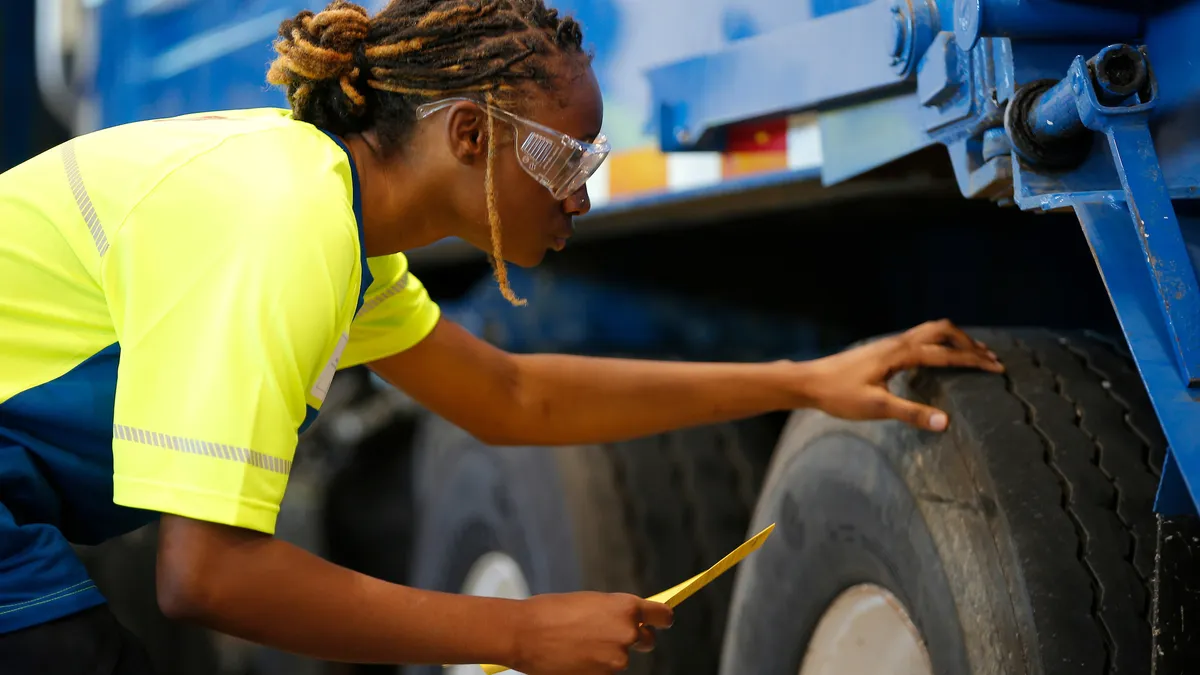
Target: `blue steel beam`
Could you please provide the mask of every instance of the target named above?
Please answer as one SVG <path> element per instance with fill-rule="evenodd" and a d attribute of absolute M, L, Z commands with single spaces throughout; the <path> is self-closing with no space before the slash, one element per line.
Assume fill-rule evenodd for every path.
<path fill-rule="evenodd" d="M 911 76 L 939 31 L 953 32 L 960 51 L 970 54 L 984 36 L 1039 41 L 1051 36 L 1061 41 L 1120 41 L 1138 38 L 1144 22 L 1137 12 L 1109 10 L 1053 0 L 878 0 L 734 42 L 720 51 L 661 66 L 646 73 L 651 87 L 651 118 L 656 122 L 663 151 L 705 150 L 721 147 L 721 128 L 732 123 L 867 98 L 903 94 L 912 90 Z"/>
<path fill-rule="evenodd" d="M 710 132 L 724 125 L 791 110 L 810 108 L 832 100 L 867 94 L 902 83 L 901 77 L 893 70 L 889 57 L 895 30 L 888 0 L 874 2 L 734 42 L 727 49 L 700 57 L 692 58 L 649 71 L 648 78 L 655 109 L 650 113 L 658 122 L 663 150 L 670 151 L 709 147 L 718 140 Z M 850 58 L 836 58 L 836 54 L 854 55 Z"/>
<path fill-rule="evenodd" d="M 1162 427 L 1170 449 L 1164 467 L 1155 509 L 1166 516 L 1196 512 L 1200 496 L 1200 394 L 1188 387 L 1176 364 L 1174 339 L 1160 312 L 1159 292 L 1151 276 L 1147 274 L 1141 235 L 1131 224 L 1132 216 L 1127 204 L 1116 202 L 1081 202 L 1074 206 L 1144 384 Z M 1181 227 L 1200 234 L 1200 216 L 1179 217 Z"/>
<path fill-rule="evenodd" d="M 1188 255 L 1182 233 L 1158 164 L 1153 142 L 1148 127 L 1134 122 L 1117 122 L 1109 124 L 1106 133 L 1125 192 L 1126 206 L 1141 243 L 1141 258 L 1154 282 L 1157 293 L 1156 304 L 1162 312 L 1171 341 L 1170 345 L 1182 377 L 1189 387 L 1200 384 L 1200 295 L 1195 270 Z"/>
<path fill-rule="evenodd" d="M 958 45 L 964 50 L 972 49 L 980 37 L 1004 37 L 1021 40 L 1028 39 L 1047 39 L 1064 40 L 1081 38 L 1114 40 L 1119 39 L 1134 39 L 1140 36 L 1141 22 L 1137 11 L 1123 11 L 1055 0 L 955 0 L 953 28 Z M 1140 4 L 1135 0 L 1128 3 L 1131 8 L 1137 8 Z"/>

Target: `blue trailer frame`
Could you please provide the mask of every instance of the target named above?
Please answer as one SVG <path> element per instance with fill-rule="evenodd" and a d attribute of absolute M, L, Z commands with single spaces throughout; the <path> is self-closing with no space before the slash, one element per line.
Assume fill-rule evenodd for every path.
<path fill-rule="evenodd" d="M 683 151 L 720 149 L 723 129 L 731 123 L 811 109 L 818 110 L 825 157 L 821 179 L 829 186 L 935 143 L 947 147 L 963 197 L 991 197 L 1026 210 L 1075 209 L 1170 447 L 1155 509 L 1166 516 L 1200 512 L 1200 296 L 1195 269 L 1200 251 L 1200 212 L 1192 201 L 1200 191 L 1200 74 L 1189 65 L 1200 61 L 1200 3 L 1124 3 L 1127 10 L 1047 0 L 879 0 L 863 3 L 735 43 L 711 53 L 664 65 L 650 72 L 654 118 L 663 149 Z M 1114 91 L 1105 67 L 1144 63 L 1147 71 L 1138 91 Z M 877 59 L 818 59 L 835 48 L 879 55 Z M 887 139 L 867 130 L 886 129 Z"/>
<path fill-rule="evenodd" d="M 1156 508 L 1165 514 L 1200 513 L 1200 416 L 1195 415 L 1200 377 L 1200 305 L 1195 268 L 1200 235 L 1200 214 L 1191 201 L 1200 189 L 1200 150 L 1194 147 L 1200 116 L 1200 72 L 1187 64 L 1200 62 L 1200 42 L 1188 37 L 1200 29 L 1200 2 L 1099 2 L 1056 0 L 811 0 L 806 4 L 752 0 L 735 8 L 722 0 L 705 9 L 721 11 L 721 46 L 667 61 L 643 74 L 650 87 L 644 101 L 634 94 L 626 70 L 608 61 L 616 52 L 632 48 L 619 29 L 631 11 L 657 13 L 645 19 L 662 23 L 687 7 L 669 2 L 635 6 L 623 0 L 559 0 L 558 8 L 578 15 L 586 27 L 609 105 L 627 118 L 643 114 L 644 131 L 667 153 L 722 150 L 729 125 L 810 110 L 818 113 L 823 160 L 819 169 L 778 172 L 695 189 L 634 199 L 606 208 L 621 213 L 698 197 L 700 192 L 734 192 L 768 183 L 801 183 L 816 178 L 831 187 L 934 144 L 947 149 L 961 194 L 1032 210 L 1075 209 L 1170 445 Z M 96 68 L 93 90 L 101 126 L 219 106 L 283 105 L 282 95 L 260 84 L 278 21 L 312 3 L 303 1 L 94 0 L 101 35 L 130 35 L 126 43 L 106 47 Z M 1113 45 L 1135 46 L 1149 64 L 1144 90 L 1122 100 L 1096 82 L 1095 64 L 1124 53 Z M 641 136 L 627 128 L 615 134 L 618 144 L 636 144 Z M 1041 142 L 1056 149 L 1050 156 L 1037 153 Z M 1006 120 L 1005 112 L 1019 109 L 1024 119 Z M 854 53 L 857 58 L 829 59 L 835 53 Z M 385 2 L 372 0 L 367 7 L 377 11 Z"/>
<path fill-rule="evenodd" d="M 806 112 L 815 113 L 824 157 L 819 166 L 785 170 L 635 198 L 597 208 L 591 218 L 630 219 L 682 205 L 768 188 L 838 187 L 896 160 L 937 145 L 946 148 L 960 195 L 1027 211 L 1074 211 L 1169 444 L 1154 509 L 1165 516 L 1200 515 L 1200 300 L 1196 267 L 1200 262 L 1200 73 L 1191 65 L 1200 61 L 1200 0 L 739 0 L 550 0 L 583 22 L 606 99 L 606 127 L 618 150 L 651 144 L 665 153 L 721 152 L 730 146 L 734 127 Z M 283 95 L 262 83 L 279 21 L 314 4 L 313 0 L 78 0 L 89 8 L 104 44 L 82 97 L 91 101 L 96 127 L 219 107 L 284 105 Z M 808 358 L 822 351 L 815 327 L 642 292 L 630 292 L 558 277 L 552 298 L 539 298 L 539 311 L 518 316 L 493 292 L 490 279 L 445 311 L 479 334 L 490 321 L 505 328 L 504 347 L 517 351 L 548 349 L 649 353 L 666 345 L 681 358 L 748 355 Z M 1172 530 L 1159 530 L 1167 571 L 1158 575 L 1157 597 L 1175 603 L 1169 585 L 1194 569 L 1197 552 L 1166 551 Z M 702 13 L 713 34 L 630 37 L 635 20 L 660 30 L 683 18 L 682 12 Z M 525 298 L 538 292 L 539 278 L 513 270 L 514 287 Z M 27 95 L 29 83 L 11 77 L 1 84 L 12 101 Z M 648 69 L 625 62 L 629 54 L 653 45 L 663 48 L 645 58 Z M 1181 604 L 1176 628 L 1155 615 L 1162 634 L 1186 635 Z M 387 0 L 363 0 L 371 11 Z"/>

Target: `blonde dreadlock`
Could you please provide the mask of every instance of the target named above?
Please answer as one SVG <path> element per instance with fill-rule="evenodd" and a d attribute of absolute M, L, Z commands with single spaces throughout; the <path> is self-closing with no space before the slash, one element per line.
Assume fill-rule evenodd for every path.
<path fill-rule="evenodd" d="M 519 108 L 518 89 L 528 82 L 549 90 L 553 77 L 553 59 L 562 52 L 583 55 L 581 27 L 573 18 L 561 18 L 541 0 L 393 0 L 373 18 L 363 7 L 345 0 L 334 0 L 322 12 L 303 11 L 281 24 L 275 46 L 278 55 L 267 73 L 268 82 L 285 87 L 295 118 L 339 135 L 374 128 L 386 152 L 404 143 L 416 123 L 415 107 L 438 98 L 466 94 L 482 94 L 490 104 Z M 501 225 L 494 192 L 493 171 L 496 144 L 494 119 L 489 111 L 486 190 L 494 275 L 505 298 L 515 305 L 523 305 L 510 288 L 501 249 Z"/>

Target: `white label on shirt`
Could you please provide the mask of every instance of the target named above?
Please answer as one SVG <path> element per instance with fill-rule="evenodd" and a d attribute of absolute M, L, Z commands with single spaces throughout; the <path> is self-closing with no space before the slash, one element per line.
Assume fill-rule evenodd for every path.
<path fill-rule="evenodd" d="M 317 400 L 323 403 L 327 395 L 333 379 L 336 373 L 338 364 L 349 339 L 348 333 L 344 333 L 340 338 L 330 358 L 321 374 L 313 386 L 311 393 Z"/>

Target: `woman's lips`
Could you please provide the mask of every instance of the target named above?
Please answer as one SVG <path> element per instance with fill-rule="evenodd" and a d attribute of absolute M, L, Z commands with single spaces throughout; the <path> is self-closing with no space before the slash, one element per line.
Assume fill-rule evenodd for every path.
<path fill-rule="evenodd" d="M 553 240 L 552 246 L 554 250 L 561 251 L 565 246 L 568 239 L 574 234 L 574 229 L 573 224 L 566 228 L 558 231 L 552 234 Z"/>

